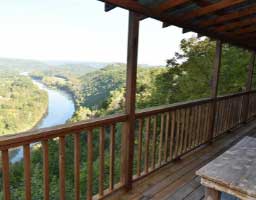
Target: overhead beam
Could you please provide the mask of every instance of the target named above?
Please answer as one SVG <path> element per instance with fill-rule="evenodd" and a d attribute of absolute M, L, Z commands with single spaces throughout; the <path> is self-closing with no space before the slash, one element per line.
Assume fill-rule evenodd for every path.
<path fill-rule="evenodd" d="M 183 34 L 187 33 L 191 31 L 190 29 L 183 28 L 182 31 Z"/>
<path fill-rule="evenodd" d="M 229 21 L 241 18 L 242 17 L 248 16 L 256 13 L 256 6 L 252 6 L 252 7 L 247 8 L 237 11 L 235 11 L 231 13 L 218 17 L 212 19 L 206 20 L 203 21 L 198 24 L 200 26 L 210 26 L 223 23 Z"/>
<path fill-rule="evenodd" d="M 178 6 L 189 2 L 191 0 L 167 0 L 162 3 L 154 7 L 156 8 L 154 8 L 157 12 L 161 13 L 170 9 Z"/>
<path fill-rule="evenodd" d="M 223 0 L 217 3 L 212 4 L 206 7 L 200 8 L 190 12 L 188 14 L 184 14 L 180 17 L 183 21 L 190 20 L 194 18 L 209 14 L 226 8 L 239 4 L 245 2 L 245 0 Z"/>
<path fill-rule="evenodd" d="M 108 12 L 114 9 L 115 7 L 116 9 L 116 6 L 108 3 L 105 3 L 105 12 Z"/>
<path fill-rule="evenodd" d="M 115 5 L 135 12 L 140 13 L 144 15 L 167 23 L 173 25 L 183 28 L 185 28 L 189 29 L 194 32 L 216 39 L 222 40 L 222 42 L 227 42 L 234 45 L 244 48 L 248 49 L 255 50 L 255 44 L 248 43 L 244 40 L 240 40 L 232 35 L 228 35 L 228 34 L 224 35 L 221 33 L 215 33 L 209 30 L 203 29 L 197 26 L 192 25 L 190 24 L 186 21 L 181 20 L 179 16 L 179 18 L 172 15 L 161 15 L 153 9 L 147 7 L 137 2 L 130 0 L 121 0 L 123 1 L 117 0 L 99 0 L 101 1 Z"/>
<path fill-rule="evenodd" d="M 171 24 L 164 22 L 162 24 L 162 28 L 166 28 L 170 26 L 171 26 Z"/>
<path fill-rule="evenodd" d="M 245 28 L 243 28 L 239 30 L 234 31 L 235 34 L 239 35 L 247 33 L 251 33 L 256 31 L 256 26 L 253 24 L 252 26 Z"/>
<path fill-rule="evenodd" d="M 227 31 L 238 28 L 253 24 L 255 24 L 256 22 L 256 17 L 252 18 L 248 18 L 244 20 L 231 23 L 220 26 L 214 29 L 217 31 Z"/>
<path fill-rule="evenodd" d="M 213 3 L 206 0 L 193 0 L 194 3 L 201 7 L 205 7 L 213 5 L 211 4 Z M 186 33 L 191 31 L 188 29 L 183 29 L 183 33 Z M 218 12 L 215 14 L 219 15 L 224 14 L 222 12 Z"/>

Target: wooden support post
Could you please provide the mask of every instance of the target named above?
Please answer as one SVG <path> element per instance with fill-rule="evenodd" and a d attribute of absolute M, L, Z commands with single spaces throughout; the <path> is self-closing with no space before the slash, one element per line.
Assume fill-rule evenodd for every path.
<path fill-rule="evenodd" d="M 217 101 L 218 89 L 219 77 L 221 64 L 222 46 L 222 42 L 218 40 L 216 43 L 216 52 L 214 62 L 212 78 L 211 93 L 211 98 L 213 99 L 211 109 L 210 123 L 210 127 L 209 142 L 210 142 L 213 140 L 214 136 L 214 129 L 215 123 L 216 109 Z"/>
<path fill-rule="evenodd" d="M 245 92 L 248 92 L 248 94 L 244 97 L 243 102 L 242 120 L 243 123 L 246 123 L 248 119 L 249 102 L 250 95 L 249 93 L 251 90 L 252 86 L 253 74 L 254 70 L 255 60 L 256 53 L 254 52 L 253 52 L 251 57 L 250 62 L 248 66 L 248 70 L 247 79 L 246 83 Z"/>
<path fill-rule="evenodd" d="M 220 200 L 221 198 L 221 193 L 219 191 L 209 188 L 206 187 L 205 190 L 205 200 Z"/>
<path fill-rule="evenodd" d="M 136 87 L 137 69 L 138 51 L 139 29 L 139 16 L 135 13 L 130 11 L 129 16 L 129 23 L 128 44 L 127 67 L 126 91 L 126 112 L 128 115 L 128 119 L 125 125 L 123 136 L 122 153 L 123 157 L 122 164 L 122 174 L 121 181 L 125 186 L 127 191 L 128 190 L 132 189 L 133 166 L 134 150 L 134 137 L 136 118 L 135 120 Z"/>

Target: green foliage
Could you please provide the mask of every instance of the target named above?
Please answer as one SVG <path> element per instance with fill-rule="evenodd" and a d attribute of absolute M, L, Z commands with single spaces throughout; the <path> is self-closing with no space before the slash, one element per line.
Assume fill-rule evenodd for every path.
<path fill-rule="evenodd" d="M 31 80 L 27 77 L 16 75 L 18 74 L 1 73 L 0 76 L 1 81 L 0 84 L 0 134 L 6 134 L 15 133 L 28 130 L 35 126 L 45 113 L 47 109 L 48 100 L 47 95 L 44 91 L 39 90 L 39 88 L 33 84 Z"/>
<path fill-rule="evenodd" d="M 210 96 L 211 77 L 215 50 L 215 43 L 207 39 L 202 40 L 194 38 L 181 41 L 181 53 L 177 53 L 174 57 L 167 61 L 167 67 L 139 67 L 138 72 L 136 94 L 136 107 L 139 109 L 149 107 L 202 98 Z M 70 92 L 76 100 L 76 112 L 70 122 L 75 122 L 91 118 L 115 113 L 124 111 L 126 70 L 125 65 L 121 64 L 114 64 L 93 72 L 80 76 L 70 73 L 62 73 L 61 71 L 47 72 L 48 71 L 33 73 L 32 76 L 41 79 L 47 86 L 66 90 Z M 244 88 L 247 71 L 246 66 L 248 65 L 250 56 L 249 52 L 224 44 L 220 77 L 219 90 L 219 95 L 242 91 Z M 35 99 L 40 97 L 35 94 L 42 95 L 38 90 L 34 91 L 30 81 L 24 77 L 13 77 L 0 83 L 0 102 L 2 102 L 7 98 L 17 97 L 23 99 L 15 103 L 15 109 L 30 109 Z M 33 147 L 31 165 L 33 199 L 43 199 L 42 173 L 42 150 L 40 144 Z M 59 172 L 58 159 L 59 153 L 58 140 L 49 140 L 50 194 L 52 200 L 59 199 Z M 66 191 L 66 199 L 74 199 L 74 143 L 72 135 L 66 138 Z M 11 173 L 12 197 L 15 199 L 24 199 L 23 165 L 23 161 L 19 161 L 11 166 Z M 85 199 L 86 195 L 87 173 L 87 142 L 86 133 L 82 133 L 80 137 L 81 141 L 81 170 L 80 174 L 81 184 L 81 199 Z M 99 157 L 99 129 L 93 131 L 93 191 L 95 195 L 98 191 Z M 115 182 L 120 181 L 121 151 L 121 133 L 122 127 L 118 124 L 116 128 L 115 175 Z M 105 177 L 109 175 L 109 155 L 110 132 L 109 127 L 105 127 L 106 134 L 105 155 Z M 9 127 L 15 126 L 17 121 L 11 122 L 12 118 L 8 118 Z M 1 104 L 1 109 L 8 109 L 8 104 Z M 106 189 L 110 185 L 107 178 L 104 183 Z M 137 138 L 135 141 L 135 156 L 137 151 Z M 157 140 L 155 145 L 159 146 L 159 140 Z M 158 125 L 161 118 L 157 118 Z M 0 199 L 3 194 L 0 191 Z M 29 104 L 27 99 L 32 100 Z M 25 107 L 23 102 L 28 103 Z M 18 91 L 23 91 L 20 95 Z M 32 91 L 34 95 L 29 95 Z M 29 94 L 26 88 L 29 88 Z M 152 151 L 151 145 L 149 150 Z"/>
<path fill-rule="evenodd" d="M 213 42 L 208 39 L 201 40 L 196 38 L 192 38 L 187 40 L 183 40 L 181 43 L 181 47 L 182 53 L 177 53 L 174 58 L 170 59 L 167 63 L 168 71 L 161 74 L 156 77 L 155 86 L 154 84 L 155 89 L 151 99 L 148 101 L 155 105 L 160 104 L 169 104 L 182 101 L 193 100 L 208 97 L 210 96 L 210 89 L 212 78 L 213 61 L 215 54 L 215 42 Z M 227 94 L 242 91 L 245 85 L 247 73 L 247 67 L 250 55 L 249 52 L 238 48 L 227 45 L 224 45 L 223 48 L 220 77 L 219 88 L 219 95 Z"/>

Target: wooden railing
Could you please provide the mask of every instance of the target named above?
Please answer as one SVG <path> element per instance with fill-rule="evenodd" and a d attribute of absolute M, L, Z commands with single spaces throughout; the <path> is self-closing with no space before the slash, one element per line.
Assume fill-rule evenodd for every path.
<path fill-rule="evenodd" d="M 130 117 L 125 114 L 121 114 L 103 118 L 95 119 L 70 125 L 60 126 L 50 129 L 45 129 L 14 135 L 0 137 L 0 150 L 2 153 L 2 170 L 4 199 L 9 200 L 11 196 L 10 173 L 10 165 L 9 150 L 15 148 L 23 148 L 24 178 L 25 199 L 28 200 L 32 198 L 31 193 L 31 161 L 30 154 L 33 149 L 31 145 L 37 143 L 42 150 L 43 158 L 43 182 L 44 200 L 50 199 L 49 166 L 49 142 L 53 140 L 58 143 L 59 155 L 59 196 L 61 200 L 65 199 L 66 190 L 65 183 L 66 143 L 66 137 L 73 137 L 74 167 L 74 196 L 76 200 L 81 199 L 81 187 L 86 188 L 86 195 L 88 200 L 95 198 L 100 199 L 105 197 L 126 186 L 123 180 L 123 170 L 127 169 L 126 154 L 123 150 L 126 143 L 125 138 L 126 133 L 124 124 Z M 133 182 L 145 176 L 174 160 L 178 159 L 183 155 L 209 142 L 242 123 L 243 109 L 245 105 L 245 99 L 248 98 L 248 119 L 256 116 L 256 92 L 253 91 L 220 97 L 213 99 L 209 98 L 185 103 L 180 103 L 167 106 L 162 106 L 149 109 L 141 110 L 136 113 L 136 131 L 134 143 L 134 159 L 133 161 L 134 170 Z M 87 185 L 80 185 L 81 163 L 86 163 L 87 167 Z M 86 148 L 86 157 L 81 156 L 81 148 Z M 85 141 L 86 146 L 80 146 L 84 137 Z M 214 119 L 213 130 L 212 129 L 212 119 Z M 215 103 L 217 109 L 212 109 Z M 93 173 L 98 170 L 97 176 Z M 97 160 L 98 166 L 94 166 Z M 95 181 L 98 186 L 94 186 Z M 119 169 L 115 169 L 118 165 Z"/>

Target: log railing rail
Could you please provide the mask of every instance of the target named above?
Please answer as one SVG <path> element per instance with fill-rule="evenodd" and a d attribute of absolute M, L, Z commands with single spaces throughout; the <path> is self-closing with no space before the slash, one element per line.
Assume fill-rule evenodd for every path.
<path fill-rule="evenodd" d="M 60 200 L 65 199 L 65 153 L 66 149 L 65 142 L 66 137 L 71 136 L 74 140 L 74 195 L 76 200 L 80 199 L 80 191 L 81 187 L 87 187 L 87 199 L 101 199 L 113 193 L 117 190 L 126 188 L 123 171 L 128 167 L 121 166 L 120 171 L 120 179 L 118 183 L 115 178 L 115 164 L 117 147 L 116 136 L 122 138 L 120 150 L 127 149 L 122 146 L 127 144 L 125 140 L 127 132 L 124 127 L 128 119 L 128 114 L 120 114 L 106 117 L 53 128 L 0 137 L 0 148 L 2 155 L 2 164 L 3 184 L 4 200 L 9 200 L 11 196 L 9 150 L 13 148 L 23 148 L 24 170 L 24 182 L 25 200 L 31 199 L 31 163 L 30 154 L 33 148 L 29 145 L 36 143 L 41 143 L 43 159 L 43 194 L 45 200 L 50 199 L 49 174 L 49 151 L 48 142 L 53 139 L 58 141 L 59 147 L 59 169 L 60 177 L 59 181 L 60 193 Z M 133 181 L 139 180 L 147 175 L 193 150 L 209 142 L 211 112 L 211 107 L 215 100 L 211 98 L 208 98 L 199 100 L 140 110 L 135 113 L 136 123 L 134 126 L 135 138 L 133 142 Z M 249 105 L 248 120 L 252 119 L 256 114 L 256 91 L 252 91 L 216 97 L 216 109 L 214 129 L 214 139 L 243 123 L 243 118 L 244 98 L 249 95 Z M 80 185 L 80 164 L 85 158 L 87 162 L 87 185 Z M 84 133 L 86 137 L 87 151 L 87 157 L 81 157 L 81 137 Z M 95 155 L 99 159 L 99 177 L 95 177 L 94 172 L 94 165 Z M 94 141 L 96 136 L 99 144 L 99 154 L 94 155 Z M 126 165 L 127 152 L 120 154 L 121 165 Z M 94 179 L 98 180 L 98 192 L 95 193 L 93 182 Z M 104 163 L 109 162 L 109 173 L 105 174 L 106 167 Z M 108 185 L 107 189 L 104 183 L 107 179 Z M 106 151 L 109 151 L 109 156 L 105 156 Z"/>

